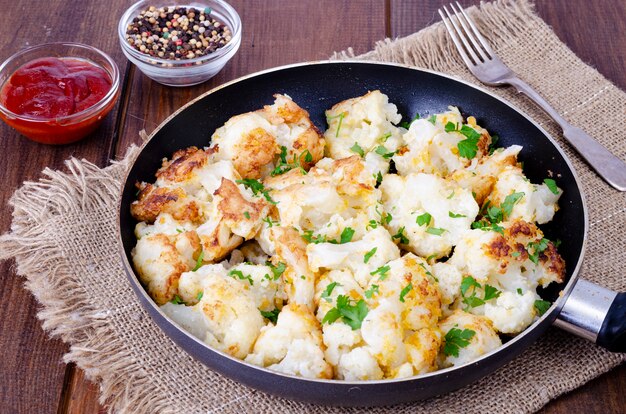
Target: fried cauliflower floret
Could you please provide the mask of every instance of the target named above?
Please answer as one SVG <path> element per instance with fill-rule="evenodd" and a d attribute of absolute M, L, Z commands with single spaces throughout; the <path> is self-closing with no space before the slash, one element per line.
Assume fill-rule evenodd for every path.
<path fill-rule="evenodd" d="M 369 311 L 362 323 L 361 330 L 361 334 L 370 351 L 375 358 L 386 376 L 393 376 L 393 371 L 403 364 L 407 359 L 407 351 L 403 342 L 404 336 L 404 331 L 401 317 L 402 309 L 401 302 L 395 298 L 383 298 L 378 301 L 378 305 Z"/>
<path fill-rule="evenodd" d="M 431 372 L 437 369 L 437 359 L 442 340 L 442 335 L 439 329 L 421 329 L 408 336 L 405 341 L 407 351 L 408 361 L 413 368 L 407 376 L 416 375 Z"/>
<path fill-rule="evenodd" d="M 548 188 L 546 184 L 536 185 L 531 183 L 523 174 L 520 168 L 509 167 L 504 169 L 499 175 L 492 192 L 488 198 L 492 205 L 500 205 L 505 202 L 507 196 L 515 193 L 522 194 L 521 198 L 515 203 L 510 215 L 507 218 L 511 220 L 520 219 L 529 222 L 535 222 L 542 224 L 551 221 L 558 207 L 558 200 L 563 191 L 557 189 L 557 194 L 555 194 Z"/>
<path fill-rule="evenodd" d="M 340 359 L 345 355 L 351 352 L 355 346 L 361 342 L 362 340 L 359 330 L 353 330 L 349 325 L 341 323 L 334 323 L 330 324 L 325 324 L 322 326 L 323 332 L 323 342 L 326 347 L 325 354 L 325 360 L 334 366 L 339 365 Z M 318 320 L 320 319 L 318 311 Z"/>
<path fill-rule="evenodd" d="M 391 234 L 397 234 L 402 247 L 416 254 L 426 257 L 433 255 L 437 257 L 442 257 L 447 255 L 458 238 L 462 233 L 469 229 L 477 214 L 479 209 L 470 191 L 459 187 L 441 178 L 428 174 L 419 173 L 409 175 L 405 177 L 391 174 L 385 176 L 381 185 L 383 206 L 386 212 L 393 216 L 387 226 Z M 402 243 L 403 238 L 398 236 L 401 230 L 404 237 L 409 243 Z"/>
<path fill-rule="evenodd" d="M 278 316 L 276 326 L 270 324 L 263 328 L 254 346 L 253 352 L 246 358 L 247 362 L 266 367 L 270 369 L 290 374 L 305 376 L 311 378 L 331 378 L 333 373 L 331 366 L 324 360 L 322 334 L 318 321 L 313 314 L 306 306 L 290 303 L 282 309 Z"/>
<path fill-rule="evenodd" d="M 172 300 L 178 289 L 178 282 L 181 274 L 194 267 L 196 259 L 200 252 L 200 245 L 197 235 L 192 231 L 170 236 L 160 233 L 147 235 L 140 238 L 131 253 L 133 264 L 139 276 L 140 281 L 145 285 L 148 292 L 155 302 L 160 305 Z"/>
<path fill-rule="evenodd" d="M 517 156 L 523 147 L 517 145 L 513 145 L 507 148 L 500 148 L 495 150 L 491 155 L 485 156 L 476 162 L 472 162 L 468 167 L 454 171 L 447 179 L 454 181 L 463 188 L 471 190 L 475 199 L 479 205 L 483 205 L 486 199 L 492 191 L 493 187 L 499 176 L 507 167 L 519 167 Z"/>
<path fill-rule="evenodd" d="M 502 333 L 509 334 L 516 334 L 524 330 L 532 323 L 536 313 L 534 306 L 534 301 L 540 298 L 530 290 L 521 295 L 516 292 L 511 292 L 505 291 L 494 301 L 487 302 L 484 306 L 484 316 L 491 321 L 495 330 Z"/>
<path fill-rule="evenodd" d="M 491 143 L 491 138 L 486 130 L 478 126 L 472 117 L 468 117 L 468 123 L 463 126 L 463 120 L 458 108 L 451 106 L 449 112 L 437 114 L 435 123 L 425 119 L 419 119 L 412 122 L 408 131 L 402 136 L 407 146 L 402 148 L 392 158 L 400 175 L 422 172 L 445 177 L 454 172 L 470 165 L 474 159 L 479 160 L 486 154 Z M 467 136 L 458 131 L 463 128 L 480 135 L 477 144 L 477 152 L 475 157 L 471 159 L 463 157 L 458 147 L 459 142 L 466 140 Z M 449 123 L 455 126 L 451 131 L 448 127 Z"/>
<path fill-rule="evenodd" d="M 195 147 L 190 147 L 174 153 L 171 160 L 164 159 L 162 166 L 156 174 L 155 184 L 139 183 L 140 192 L 137 200 L 131 204 L 131 213 L 137 220 L 152 223 L 160 213 L 168 213 L 178 220 L 185 220 L 200 224 L 204 218 L 204 211 L 223 178 L 235 181 L 239 177 L 230 161 L 210 162 L 211 151 L 199 149 Z"/>
<path fill-rule="evenodd" d="M 307 169 L 322 157 L 325 142 L 309 118 L 308 113 L 297 105 L 287 95 L 275 95 L 275 103 L 260 110 L 239 115 L 232 117 L 212 135 L 211 149 L 218 149 L 214 156 L 219 159 L 232 161 L 236 169 L 243 178 L 259 179 L 268 176 L 274 169 L 279 158 L 282 153 L 286 161 L 292 161 L 294 157 L 299 157 L 302 166 Z M 305 160 L 307 152 L 310 156 L 310 161 Z"/>
<path fill-rule="evenodd" d="M 358 347 L 342 355 L 337 366 L 337 378 L 349 381 L 379 380 L 383 378 L 384 374 L 378 364 L 377 359 L 373 356 L 369 347 Z"/>
<path fill-rule="evenodd" d="M 389 170 L 389 158 L 399 147 L 402 143 L 401 131 L 395 125 L 400 122 L 401 116 L 397 111 L 397 107 L 388 101 L 388 97 L 376 89 L 360 97 L 345 100 L 333 106 L 330 110 L 326 111 L 326 115 L 329 126 L 324 135 L 328 146 L 328 155 L 335 159 L 349 157 L 355 154 L 362 154 L 367 158 L 376 159 L 377 163 L 369 160 L 368 164 L 376 169 L 370 171 L 373 175 L 380 171 L 384 174 Z"/>
<path fill-rule="evenodd" d="M 436 263 L 432 265 L 432 274 L 438 281 L 438 285 L 441 296 L 442 304 L 444 307 L 444 313 L 448 307 L 456 301 L 460 294 L 460 287 L 462 282 L 463 276 L 460 270 L 455 266 L 446 262 L 441 263 Z"/>
<path fill-rule="evenodd" d="M 286 293 L 290 303 L 295 304 L 299 304 L 308 306 L 310 310 L 314 310 L 314 299 L 316 275 L 308 266 L 308 260 L 306 252 L 306 244 L 298 232 L 292 228 L 282 227 L 275 227 L 276 240 L 275 238 L 276 254 L 276 259 L 286 264 L 286 269 L 282 276 L 284 283 Z"/>
<path fill-rule="evenodd" d="M 251 350 L 264 324 L 264 320 L 256 306 L 256 302 L 254 297 L 245 285 L 234 279 L 223 274 L 223 267 L 213 266 L 204 266 L 194 272 L 199 279 L 204 293 L 200 301 L 192 307 L 190 312 L 184 311 L 167 313 L 177 322 L 184 326 L 193 326 L 192 331 L 202 340 L 209 345 L 238 358 L 245 358 Z"/>
<path fill-rule="evenodd" d="M 502 345 L 500 338 L 493 329 L 490 321 L 483 317 L 474 315 L 458 310 L 443 320 L 439 325 L 444 337 L 454 328 L 462 331 L 468 329 L 474 332 L 473 337 L 469 340 L 469 344 L 464 347 L 458 347 L 458 356 L 452 355 L 446 355 L 444 351 L 440 355 L 441 360 L 440 367 L 458 366 L 468 363 Z"/>
<path fill-rule="evenodd" d="M 335 306 L 338 296 L 343 295 L 355 300 L 363 298 L 364 293 L 362 288 L 357 282 L 351 271 L 345 269 L 333 270 L 326 273 L 321 276 L 316 284 L 315 299 L 317 306 L 316 316 L 321 323 L 329 310 Z M 324 328 L 328 327 L 325 323 Z"/>
<path fill-rule="evenodd" d="M 342 244 L 325 243 L 307 244 L 307 254 L 310 268 L 316 271 L 321 268 L 330 269 L 349 269 L 360 286 L 365 288 L 372 277 L 371 273 L 388 262 L 400 257 L 400 251 L 392 241 L 391 236 L 385 228 L 377 227 L 366 234 L 361 240 Z"/>
<path fill-rule="evenodd" d="M 203 258 L 205 263 L 217 261 L 223 258 L 246 239 L 253 238 L 261 227 L 263 220 L 269 213 L 270 205 L 263 197 L 253 196 L 251 192 L 229 180 L 223 178 L 220 186 L 215 192 L 214 200 L 205 215 L 207 219 L 197 230 L 202 243 L 204 254 Z"/>

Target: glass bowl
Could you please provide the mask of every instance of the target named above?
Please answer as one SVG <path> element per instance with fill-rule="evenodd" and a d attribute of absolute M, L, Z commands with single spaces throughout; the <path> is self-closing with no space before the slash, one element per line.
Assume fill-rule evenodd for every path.
<path fill-rule="evenodd" d="M 47 144 L 66 144 L 80 140 L 95 130 L 114 106 L 119 94 L 120 75 L 117 65 L 107 54 L 91 46 L 83 44 L 58 42 L 42 44 L 19 51 L 7 59 L 0 67 L 0 90 L 4 90 L 4 85 L 14 72 L 23 65 L 36 59 L 49 57 L 64 58 L 70 58 L 87 61 L 105 70 L 111 78 L 111 89 L 95 104 L 79 112 L 68 115 L 51 118 L 45 118 L 16 114 L 4 106 L 4 96 L 0 97 L 0 118 L 10 126 L 22 134 L 34 141 Z"/>
<path fill-rule="evenodd" d="M 241 20 L 234 8 L 224 1 L 218 0 L 208 0 L 200 2 L 185 2 L 181 4 L 164 1 L 140 1 L 129 8 L 120 19 L 118 27 L 119 40 L 124 54 L 134 64 L 148 77 L 164 85 L 181 87 L 203 83 L 218 73 L 231 58 L 236 54 L 241 42 Z M 202 10 L 206 8 L 211 8 L 211 16 L 228 27 L 231 32 L 231 39 L 222 47 L 209 54 L 194 58 L 177 60 L 154 57 L 137 50 L 129 44 L 125 37 L 128 26 L 135 17 L 139 16 L 140 12 L 149 8 L 151 5 L 157 8 L 164 7 L 191 7 Z"/>

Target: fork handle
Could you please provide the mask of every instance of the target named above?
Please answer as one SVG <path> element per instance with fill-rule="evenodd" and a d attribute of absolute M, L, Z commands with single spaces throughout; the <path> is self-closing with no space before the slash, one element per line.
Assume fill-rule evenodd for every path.
<path fill-rule="evenodd" d="M 619 191 L 626 191 L 626 163 L 614 155 L 602 145 L 586 133 L 581 129 L 572 125 L 568 122 L 542 97 L 529 85 L 525 82 L 517 77 L 513 77 L 502 80 L 502 83 L 507 83 L 515 87 L 517 91 L 524 94 L 537 104 L 541 108 L 555 121 L 561 126 L 565 138 L 600 176 L 608 183 Z"/>

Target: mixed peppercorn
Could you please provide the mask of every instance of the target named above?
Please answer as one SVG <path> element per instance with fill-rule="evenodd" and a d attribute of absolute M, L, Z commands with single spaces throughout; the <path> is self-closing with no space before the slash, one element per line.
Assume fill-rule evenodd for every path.
<path fill-rule="evenodd" d="M 129 23 L 126 33 L 126 40 L 130 46 L 147 55 L 158 58 L 172 60 L 192 59 L 212 53 L 227 44 L 231 39 L 232 35 L 230 29 L 224 24 L 212 18 L 210 8 L 200 9 L 189 7 L 159 7 L 152 6 L 142 12 Z"/>

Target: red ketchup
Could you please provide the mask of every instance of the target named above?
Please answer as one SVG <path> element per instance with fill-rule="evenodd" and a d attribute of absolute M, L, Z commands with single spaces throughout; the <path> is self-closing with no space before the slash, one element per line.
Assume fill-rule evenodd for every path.
<path fill-rule="evenodd" d="M 34 60 L 18 68 L 4 84 L 0 93 L 0 103 L 7 109 L 21 117 L 11 117 L 3 114 L 4 121 L 35 141 L 52 144 L 63 144 L 76 141 L 94 130 L 114 104 L 114 99 L 106 106 L 81 113 L 99 103 L 112 87 L 111 76 L 102 68 L 88 61 L 75 58 L 63 58 L 47 57 Z"/>

